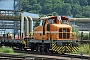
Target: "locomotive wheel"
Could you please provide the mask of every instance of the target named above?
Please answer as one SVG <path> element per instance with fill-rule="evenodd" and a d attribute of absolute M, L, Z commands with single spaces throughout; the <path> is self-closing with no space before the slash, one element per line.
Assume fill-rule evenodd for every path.
<path fill-rule="evenodd" d="M 31 50 L 33 53 L 34 49 L 34 43 L 31 43 Z"/>
<path fill-rule="evenodd" d="M 19 48 L 22 52 L 23 45 L 22 44 L 18 44 L 20 45 Z"/>
<path fill-rule="evenodd" d="M 44 52 L 48 54 L 49 52 L 49 48 L 47 44 L 45 44 L 44 48 L 45 46 L 44 51 Z"/>
<path fill-rule="evenodd" d="M 40 46 L 40 53 L 42 53 L 42 46 Z"/>
<path fill-rule="evenodd" d="M 36 51 L 37 53 L 39 49 L 39 45 L 37 44 L 36 44 Z"/>

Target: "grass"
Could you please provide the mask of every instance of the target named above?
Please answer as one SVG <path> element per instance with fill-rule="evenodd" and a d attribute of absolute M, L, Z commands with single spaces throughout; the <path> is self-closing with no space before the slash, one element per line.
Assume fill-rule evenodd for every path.
<path fill-rule="evenodd" d="M 86 54 L 90 55 L 90 51 L 89 44 L 82 44 L 79 46 L 79 50 L 75 52 L 71 52 L 74 54 L 81 54 L 82 51 L 82 54 Z M 2 46 L 1 48 L 0 46 L 0 52 L 7 53 L 9 53 L 21 55 L 26 55 L 22 53 L 15 53 L 13 49 L 9 47 Z"/>
<path fill-rule="evenodd" d="M 79 46 L 79 50 L 75 52 L 73 52 L 71 53 L 77 54 L 81 54 L 82 51 L 82 54 L 86 54 L 90 55 L 90 51 L 89 44 L 82 44 Z"/>
<path fill-rule="evenodd" d="M 4 46 L 0 47 L 0 52 L 5 53 L 14 54 L 22 56 L 25 56 L 27 54 L 23 53 L 18 53 L 14 52 L 14 50 L 12 48 Z"/>
<path fill-rule="evenodd" d="M 0 52 L 7 53 L 14 53 L 14 50 L 12 48 L 3 46 L 1 47 L 0 48 Z"/>

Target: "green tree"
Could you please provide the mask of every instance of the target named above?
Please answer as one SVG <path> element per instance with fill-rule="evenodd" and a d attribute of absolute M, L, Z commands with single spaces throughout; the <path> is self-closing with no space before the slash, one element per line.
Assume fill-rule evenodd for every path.
<path fill-rule="evenodd" d="M 64 3 L 64 2 L 60 0 L 54 1 L 56 0 L 52 0 L 53 8 L 52 7 L 52 12 L 56 12 L 60 15 L 62 15 L 62 7 Z"/>
<path fill-rule="evenodd" d="M 43 1 L 39 0 L 22 0 L 22 8 L 23 10 L 28 12 L 42 14 L 46 15 L 56 13 L 54 14 L 63 15 L 73 15 L 73 17 L 88 17 L 90 13 L 90 0 L 41 0 Z"/>
<path fill-rule="evenodd" d="M 64 4 L 65 3 L 73 4 L 73 0 L 64 0 Z"/>
<path fill-rule="evenodd" d="M 28 12 L 30 10 L 29 7 L 31 7 L 29 4 L 28 0 L 22 0 L 22 8 L 23 10 Z"/>
<path fill-rule="evenodd" d="M 40 13 L 41 9 L 42 8 L 40 4 L 33 4 L 32 10 L 34 10 L 31 12 L 36 13 Z"/>
<path fill-rule="evenodd" d="M 89 34 L 84 34 L 83 39 L 84 40 L 88 40 L 89 38 Z"/>
<path fill-rule="evenodd" d="M 88 2 L 88 0 L 79 0 L 81 6 L 87 6 L 89 2 Z M 89 1 L 90 1 L 90 0 Z"/>
<path fill-rule="evenodd" d="M 52 15 L 57 16 L 59 14 L 56 12 L 52 12 Z"/>
<path fill-rule="evenodd" d="M 90 11 L 90 6 L 86 6 L 84 7 L 83 8 L 83 14 L 82 12 L 83 16 L 89 17 Z"/>
<path fill-rule="evenodd" d="M 52 13 L 52 0 L 45 0 L 45 2 L 42 8 L 41 13 L 46 15 L 47 14 Z"/>
<path fill-rule="evenodd" d="M 37 4 L 37 0 L 29 0 L 27 1 L 31 4 L 29 5 Z"/>
<path fill-rule="evenodd" d="M 82 15 L 82 7 L 80 5 L 76 4 L 72 6 L 72 13 L 73 17 L 76 17 L 77 14 Z"/>
<path fill-rule="evenodd" d="M 37 20 L 35 24 L 35 27 L 39 26 L 40 22 L 40 20 Z"/>
<path fill-rule="evenodd" d="M 87 1 L 89 6 L 90 6 L 90 0 Z"/>
<path fill-rule="evenodd" d="M 71 5 L 67 3 L 65 3 L 64 5 L 63 3 L 62 12 L 63 14 L 61 15 L 71 15 Z"/>

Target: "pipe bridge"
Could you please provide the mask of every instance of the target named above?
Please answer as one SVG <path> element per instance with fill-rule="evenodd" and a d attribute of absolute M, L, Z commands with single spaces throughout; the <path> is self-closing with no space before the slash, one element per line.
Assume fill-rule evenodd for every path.
<path fill-rule="evenodd" d="M 30 32 L 33 32 L 33 20 L 38 20 L 39 18 L 36 18 L 36 17 L 32 18 L 31 16 L 24 16 L 24 12 L 22 10 L 20 11 L 20 10 L 0 10 L 0 19 L 1 21 L 0 21 L 1 25 L 0 25 L 0 29 L 17 29 L 17 31 L 20 30 L 21 36 L 24 36 L 25 31 L 26 32 L 26 34 L 28 36 Z M 2 21 L 4 22 L 2 23 Z M 10 21 L 12 21 L 10 22 Z M 3 20 L 4 20 L 4 21 Z M 13 23 L 14 23 L 14 24 Z"/>
<path fill-rule="evenodd" d="M 0 10 L 0 20 L 20 20 L 21 18 L 21 13 L 20 15 L 21 11 L 19 10 Z"/>

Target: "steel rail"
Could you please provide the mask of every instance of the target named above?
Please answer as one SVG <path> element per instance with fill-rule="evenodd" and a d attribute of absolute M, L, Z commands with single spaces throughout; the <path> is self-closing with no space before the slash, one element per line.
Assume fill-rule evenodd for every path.
<path fill-rule="evenodd" d="M 90 59 L 90 56 L 89 55 L 81 55 L 81 54 L 57 54 L 57 53 L 53 53 L 53 54 L 51 53 L 52 54 L 40 53 L 40 52 L 32 52 L 30 50 L 24 51 L 24 50 L 22 51 L 21 50 L 14 50 L 15 52 L 19 52 L 19 53 L 26 53 L 26 54 L 30 55 L 30 54 L 34 54 L 31 57 L 34 57 L 34 58 L 44 58 L 44 59 L 47 59 L 48 58 L 48 59 L 64 59 L 65 58 L 65 59 L 68 59 L 69 58 L 69 59 Z M 63 57 L 65 57 L 63 58 Z M 28 56 L 27 57 L 28 57 Z"/>

